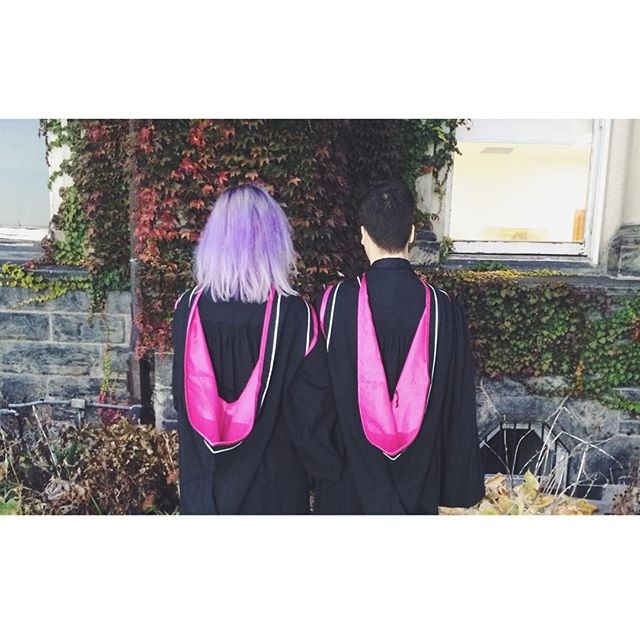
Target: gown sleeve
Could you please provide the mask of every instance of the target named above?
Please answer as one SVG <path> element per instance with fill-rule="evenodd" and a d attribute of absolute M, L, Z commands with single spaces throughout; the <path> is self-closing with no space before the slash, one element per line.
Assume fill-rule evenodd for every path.
<path fill-rule="evenodd" d="M 475 376 L 468 325 L 464 311 L 457 299 L 451 296 L 452 348 L 452 358 L 448 378 L 446 405 L 446 419 L 443 425 L 442 450 L 442 473 L 440 481 L 439 505 L 449 507 L 471 507 L 484 498 L 484 476 L 480 456 L 476 411 Z"/>
<path fill-rule="evenodd" d="M 305 470 L 310 477 L 332 480 L 337 480 L 341 473 L 342 459 L 337 446 L 337 414 L 328 366 L 326 349 L 323 335 L 319 332 L 317 342 L 313 348 L 303 359 L 287 391 L 283 405 L 285 417 L 293 444 L 297 454 Z"/>
<path fill-rule="evenodd" d="M 184 296 L 179 302 L 175 310 L 171 325 L 172 340 L 174 353 L 172 367 L 172 387 L 173 405 L 176 412 L 184 403 L 183 396 L 184 395 L 183 370 L 181 364 L 184 358 L 184 338 L 186 331 L 186 316 L 185 301 Z"/>

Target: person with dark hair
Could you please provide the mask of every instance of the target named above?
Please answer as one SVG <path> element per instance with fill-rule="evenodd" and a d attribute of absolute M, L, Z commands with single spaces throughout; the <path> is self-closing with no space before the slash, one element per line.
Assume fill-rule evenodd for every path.
<path fill-rule="evenodd" d="M 338 415 L 338 428 L 345 462 L 340 480 L 317 479 L 315 493 L 315 512 L 343 514 L 438 514 L 438 506 L 470 507 L 484 497 L 484 478 L 481 468 L 476 415 L 474 371 L 466 316 L 457 298 L 421 279 L 409 265 L 409 245 L 414 239 L 414 196 L 402 182 L 377 186 L 367 196 L 360 209 L 362 244 L 372 266 L 361 276 L 347 279 L 327 288 L 317 304 L 322 331 L 326 339 L 329 366 Z"/>

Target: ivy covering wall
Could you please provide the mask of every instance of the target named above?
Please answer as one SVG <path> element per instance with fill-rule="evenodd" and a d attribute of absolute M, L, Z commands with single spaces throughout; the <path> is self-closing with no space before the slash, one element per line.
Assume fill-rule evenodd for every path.
<path fill-rule="evenodd" d="M 96 309 L 104 303 L 106 291 L 128 289 L 130 249 L 128 240 L 130 210 L 129 201 L 128 120 L 68 120 L 63 123 L 59 120 L 42 120 L 41 128 L 46 138 L 48 151 L 55 147 L 69 146 L 71 154 L 51 176 L 51 184 L 60 173 L 70 175 L 73 185 L 60 190 L 62 203 L 51 225 L 63 233 L 63 239 L 56 239 L 52 235 L 44 241 L 45 260 L 53 263 L 85 266 L 89 273 L 89 283 Z"/>
<path fill-rule="evenodd" d="M 100 306 L 108 289 L 128 288 L 132 240 L 136 267 L 138 311 L 135 322 L 140 334 L 136 352 L 142 357 L 153 349 L 162 351 L 170 346 L 169 324 L 175 295 L 191 285 L 191 254 L 214 201 L 225 187 L 255 181 L 261 183 L 282 203 L 291 223 L 298 252 L 299 289 L 310 293 L 337 272 L 347 273 L 364 267 L 364 256 L 357 238 L 356 209 L 369 186 L 382 180 L 401 179 L 413 186 L 420 172 L 447 170 L 447 158 L 455 149 L 455 128 L 459 120 L 426 121 L 406 120 L 72 120 L 65 122 L 50 120 L 42 122 L 50 146 L 69 145 L 72 154 L 60 169 L 73 178 L 73 186 L 62 192 L 63 203 L 55 222 L 65 238 L 47 241 L 48 260 L 87 266 L 95 304 Z M 429 215 L 422 216 L 421 224 L 428 224 Z"/>
<path fill-rule="evenodd" d="M 507 269 L 486 271 L 462 270 L 458 271 L 436 270 L 422 272 L 423 278 L 457 296 L 467 313 L 476 368 L 485 376 L 496 378 L 506 375 L 524 381 L 543 376 L 562 376 L 567 382 L 565 388 L 557 391 L 574 396 L 596 398 L 608 407 L 640 413 L 640 402 L 626 397 L 615 389 L 627 387 L 640 387 L 640 294 L 615 296 L 605 290 L 584 288 L 553 279 L 559 273 L 542 270 L 523 272 Z M 550 281 L 533 284 L 527 281 L 534 276 L 548 276 Z"/>
<path fill-rule="evenodd" d="M 170 341 L 167 320 L 171 313 L 176 294 L 191 286 L 191 258 L 194 245 L 207 219 L 211 206 L 222 190 L 231 185 L 258 181 L 284 205 L 293 229 L 295 245 L 299 253 L 299 286 L 304 289 L 312 288 L 317 281 L 358 259 L 358 245 L 354 242 L 349 183 L 346 171 L 347 158 L 341 145 L 340 126 L 336 121 L 302 121 L 257 120 L 253 121 L 162 121 L 136 122 L 136 137 L 134 181 L 138 204 L 134 217 L 140 288 L 144 292 L 145 304 L 136 320 L 140 331 L 139 353 L 143 354 L 150 348 L 166 348 Z"/>
<path fill-rule="evenodd" d="M 282 203 L 290 219 L 299 256 L 299 289 L 309 293 L 341 273 L 348 275 L 366 266 L 357 235 L 356 210 L 370 184 L 392 178 L 404 180 L 411 186 L 422 173 L 432 173 L 435 191 L 441 191 L 456 152 L 455 128 L 465 120 L 71 120 L 67 122 L 42 121 L 50 145 L 69 144 L 71 156 L 60 169 L 73 177 L 73 186 L 66 189 L 55 225 L 64 232 L 64 240 L 50 238 L 46 244 L 48 261 L 86 266 L 90 276 L 69 286 L 90 288 L 97 308 L 109 289 L 129 288 L 131 253 L 137 259 L 137 355 L 142 358 L 152 350 L 162 351 L 170 347 L 169 328 L 174 299 L 191 284 L 191 254 L 214 200 L 225 187 L 258 180 Z M 433 271 L 424 274 L 432 281 L 461 298 L 469 320 L 477 369 L 489 377 L 508 375 L 521 379 L 558 374 L 568 379 L 568 393 L 597 398 L 609 406 L 640 411 L 640 403 L 621 397 L 614 388 L 640 385 L 640 295 L 617 300 L 603 291 L 596 292 L 553 281 L 538 285 L 527 284 L 525 274 L 502 270 L 483 271 Z M 15 286 L 34 277 L 6 266 L 4 278 Z M 418 217 L 420 226 L 429 226 L 429 214 Z M 46 286 L 38 280 L 39 291 Z"/>

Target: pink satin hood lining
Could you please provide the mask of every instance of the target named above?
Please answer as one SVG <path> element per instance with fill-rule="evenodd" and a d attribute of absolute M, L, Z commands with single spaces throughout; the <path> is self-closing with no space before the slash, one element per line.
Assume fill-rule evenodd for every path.
<path fill-rule="evenodd" d="M 230 445 L 239 443 L 249 435 L 255 422 L 260 388 L 274 297 L 274 290 L 270 292 L 267 302 L 258 359 L 249 379 L 239 398 L 233 402 L 227 402 L 219 396 L 217 383 L 210 357 L 198 309 L 198 302 L 203 290 L 199 290 L 195 295 L 189 314 L 186 334 L 184 364 L 184 381 L 185 405 L 190 424 L 211 446 Z"/>
<path fill-rule="evenodd" d="M 357 356 L 357 376 L 358 402 L 364 433 L 368 441 L 389 457 L 397 457 L 415 440 L 421 428 L 425 413 L 429 387 L 431 382 L 429 364 L 429 330 L 431 302 L 428 288 L 425 284 L 425 308 L 414 337 L 392 399 L 389 399 L 388 386 L 369 304 L 366 275 L 363 275 L 358 299 Z"/>

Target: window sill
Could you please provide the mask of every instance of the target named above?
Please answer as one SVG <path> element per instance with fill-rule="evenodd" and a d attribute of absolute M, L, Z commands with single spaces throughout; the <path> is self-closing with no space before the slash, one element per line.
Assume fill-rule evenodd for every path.
<path fill-rule="evenodd" d="M 450 270 L 467 269 L 488 262 L 498 262 L 512 268 L 525 272 L 543 269 L 563 272 L 563 275 L 550 276 L 526 276 L 526 283 L 532 285 L 550 281 L 559 281 L 584 288 L 601 288 L 615 291 L 620 294 L 637 293 L 640 288 L 640 279 L 610 276 L 603 267 L 595 266 L 587 257 L 579 256 L 556 256 L 497 254 L 469 254 L 451 253 L 441 265 L 441 269 Z"/>
<path fill-rule="evenodd" d="M 567 271 L 575 271 L 583 274 L 587 272 L 597 274 L 605 273 L 603 269 L 595 265 L 585 256 L 562 256 L 531 254 L 483 254 L 459 253 L 451 252 L 442 266 L 446 268 L 465 268 L 486 262 L 499 262 L 507 266 L 526 271 L 540 268 Z"/>

